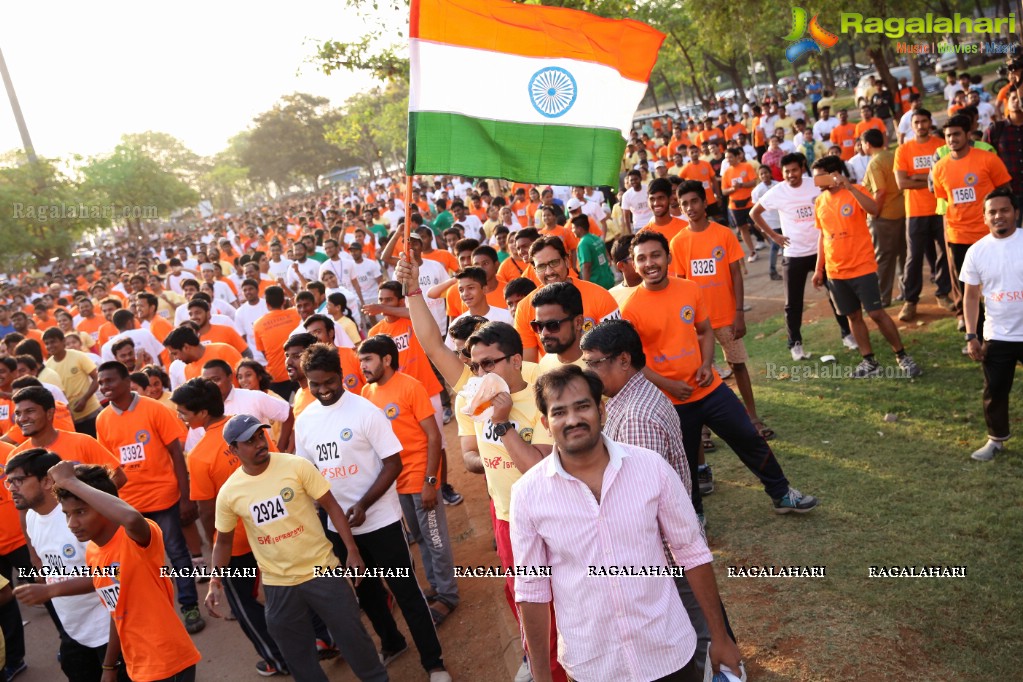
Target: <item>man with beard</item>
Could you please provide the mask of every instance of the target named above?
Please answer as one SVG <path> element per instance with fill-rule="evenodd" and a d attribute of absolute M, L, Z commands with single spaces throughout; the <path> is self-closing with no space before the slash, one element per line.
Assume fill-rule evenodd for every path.
<path fill-rule="evenodd" d="M 582 335 L 583 315 L 583 306 L 581 294 L 576 286 L 566 281 L 547 285 L 538 290 L 531 299 L 531 305 L 534 310 L 534 318 L 530 323 L 531 329 L 539 335 L 545 354 L 538 363 L 540 375 L 565 364 L 574 364 L 583 367 L 579 341 Z"/>

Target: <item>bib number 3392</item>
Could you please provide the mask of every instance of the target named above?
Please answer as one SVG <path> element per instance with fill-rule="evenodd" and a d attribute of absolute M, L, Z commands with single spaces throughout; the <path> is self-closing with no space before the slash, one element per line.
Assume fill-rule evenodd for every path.
<path fill-rule="evenodd" d="M 257 525 L 264 525 L 274 521 L 286 518 L 289 516 L 287 509 L 281 496 L 279 495 L 272 498 L 259 502 L 253 503 L 250 508 L 250 511 L 253 522 Z"/>
<path fill-rule="evenodd" d="M 134 443 L 120 446 L 120 460 L 122 465 L 136 463 L 145 460 L 145 452 L 143 443 Z"/>

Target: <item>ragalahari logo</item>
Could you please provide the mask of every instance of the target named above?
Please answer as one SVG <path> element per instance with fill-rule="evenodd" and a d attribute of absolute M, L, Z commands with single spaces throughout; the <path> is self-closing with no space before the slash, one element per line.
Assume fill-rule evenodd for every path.
<path fill-rule="evenodd" d="M 814 15 L 811 20 L 807 22 L 808 13 L 800 7 L 792 7 L 793 21 L 792 30 L 784 39 L 792 43 L 786 50 L 786 56 L 790 63 L 796 63 L 810 53 L 820 54 L 822 50 L 834 47 L 840 39 L 837 35 L 823 28 L 818 21 L 819 15 Z M 809 37 L 803 37 L 809 30 Z"/>

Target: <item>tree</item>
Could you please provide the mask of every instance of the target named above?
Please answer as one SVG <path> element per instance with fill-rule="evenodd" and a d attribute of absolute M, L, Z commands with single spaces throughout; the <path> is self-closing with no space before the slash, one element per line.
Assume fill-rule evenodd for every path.
<path fill-rule="evenodd" d="M 73 180 L 60 170 L 56 160 L 42 159 L 30 164 L 22 157 L 19 165 L 0 168 L 0 205 L 6 208 L 0 212 L 0 242 L 3 246 L 0 262 L 12 266 L 29 254 L 39 263 L 44 263 L 55 257 L 68 257 L 85 231 L 108 225 L 111 219 L 102 203 L 102 197 L 89 188 Z"/>
<path fill-rule="evenodd" d="M 173 210 L 194 205 L 199 201 L 199 194 L 173 172 L 165 169 L 138 147 L 122 143 L 117 146 L 111 154 L 93 158 L 82 170 L 88 189 L 105 198 L 112 211 L 114 222 L 122 221 L 134 235 L 141 232 L 143 221 L 151 221 L 161 217 L 168 217 Z"/>
<path fill-rule="evenodd" d="M 327 128 L 326 139 L 346 156 L 364 164 L 371 169 L 379 166 L 380 174 L 386 174 L 388 166 L 402 164 L 407 136 L 408 82 L 396 80 L 367 92 L 354 95 L 344 105 L 343 114 L 337 121 Z"/>
<path fill-rule="evenodd" d="M 240 167 L 248 167 L 250 177 L 256 181 L 273 183 L 281 192 L 295 184 L 315 188 L 319 176 L 345 162 L 339 149 L 325 139 L 325 131 L 336 124 L 339 118 L 338 112 L 331 110 L 327 99 L 303 93 L 296 93 L 284 97 L 270 110 L 257 116 L 240 149 Z"/>

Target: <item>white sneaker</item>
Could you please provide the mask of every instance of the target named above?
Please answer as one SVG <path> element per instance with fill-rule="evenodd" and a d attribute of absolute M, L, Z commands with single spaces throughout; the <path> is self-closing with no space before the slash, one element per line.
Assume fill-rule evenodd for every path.
<path fill-rule="evenodd" d="M 997 453 L 1001 452 L 1005 447 L 1002 443 L 989 439 L 985 445 L 972 453 L 971 458 L 978 461 L 991 461 Z"/>
<path fill-rule="evenodd" d="M 766 246 L 765 242 L 763 242 L 755 241 L 755 245 L 754 247 L 755 251 L 759 251 L 764 249 Z"/>
<path fill-rule="evenodd" d="M 852 334 L 843 336 L 842 340 L 843 344 L 847 349 L 852 350 L 858 350 L 859 348 L 858 344 Z"/>
<path fill-rule="evenodd" d="M 811 354 L 804 351 L 801 343 L 796 343 L 790 350 L 793 361 L 807 360 L 811 358 Z"/>
<path fill-rule="evenodd" d="M 452 682 L 452 678 L 448 672 L 444 670 L 439 671 L 429 672 L 429 682 Z"/>
<path fill-rule="evenodd" d="M 527 661 L 523 660 L 522 664 L 517 672 L 513 682 L 533 682 L 533 678 Z"/>
<path fill-rule="evenodd" d="M 720 378 L 724 380 L 732 376 L 733 372 L 730 366 L 720 367 L 715 362 L 714 365 L 715 370 L 717 371 Z"/>
<path fill-rule="evenodd" d="M 756 262 L 758 259 L 758 255 L 755 250 L 748 258 L 748 262 L 751 263 Z"/>

